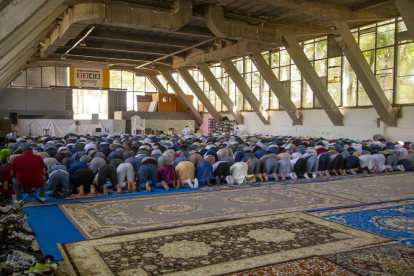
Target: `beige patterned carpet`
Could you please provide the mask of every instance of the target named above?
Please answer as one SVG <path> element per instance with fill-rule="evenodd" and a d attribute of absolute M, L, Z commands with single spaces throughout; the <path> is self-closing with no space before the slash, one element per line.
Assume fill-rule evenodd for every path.
<path fill-rule="evenodd" d="M 218 221 L 299 211 L 322 209 L 335 207 L 354 206 L 362 204 L 357 201 L 295 188 L 295 185 L 288 186 L 274 185 L 261 187 L 181 194 L 177 194 L 148 197 L 131 197 L 122 199 L 64 204 L 58 205 L 61 209 L 86 239 L 91 239 L 114 235 L 160 229 Z"/>
<path fill-rule="evenodd" d="M 83 275 L 87 276 L 102 275 L 210 275 L 224 274 L 317 255 L 328 254 L 356 249 L 370 245 L 374 245 L 390 241 L 384 237 L 299 212 L 242 219 L 213 223 L 118 236 L 59 245 L 61 251 L 72 271 L 73 275 Z"/>

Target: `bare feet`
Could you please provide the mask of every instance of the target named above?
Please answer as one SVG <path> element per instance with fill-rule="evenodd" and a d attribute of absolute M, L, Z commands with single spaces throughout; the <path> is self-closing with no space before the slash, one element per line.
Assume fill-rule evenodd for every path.
<path fill-rule="evenodd" d="M 90 187 L 90 195 L 95 195 L 95 187 L 96 186 L 92 185 Z"/>
<path fill-rule="evenodd" d="M 206 179 L 207 185 L 208 187 L 212 187 L 211 186 L 210 178 L 208 178 Z"/>
<path fill-rule="evenodd" d="M 340 174 L 343 176 L 345 176 L 345 172 L 341 169 L 339 169 Z"/>
<path fill-rule="evenodd" d="M 137 190 L 135 183 L 132 181 L 131 182 L 131 189 L 134 194 Z"/>
<path fill-rule="evenodd" d="M 118 194 L 122 194 L 122 189 L 120 184 L 118 182 L 117 187 L 117 192 Z"/>
<path fill-rule="evenodd" d="M 247 178 L 245 176 L 242 184 L 244 185 L 247 185 Z"/>
<path fill-rule="evenodd" d="M 252 179 L 252 183 L 256 183 L 257 181 L 255 176 L 253 174 Z"/>
<path fill-rule="evenodd" d="M 162 185 L 165 189 L 165 190 L 169 191 L 169 187 L 167 183 L 164 181 L 162 181 Z"/>
<path fill-rule="evenodd" d="M 281 176 L 282 181 L 286 181 L 286 178 L 284 173 L 282 171 Z"/>
<path fill-rule="evenodd" d="M 338 172 L 337 174 L 336 170 L 332 170 L 331 172 L 337 176 L 338 176 Z"/>
<path fill-rule="evenodd" d="M 108 189 L 107 184 L 104 184 L 103 188 L 103 192 L 106 197 L 108 194 Z"/>
<path fill-rule="evenodd" d="M 320 171 L 318 171 L 317 176 L 317 178 L 328 178 L 328 176 L 324 175 L 326 176 L 322 175 L 322 172 Z"/>
<path fill-rule="evenodd" d="M 175 189 L 180 189 L 180 180 L 177 180 Z"/>
<path fill-rule="evenodd" d="M 278 180 L 279 182 L 278 176 L 277 178 L 277 173 L 273 173 L 273 176 L 277 183 Z"/>
<path fill-rule="evenodd" d="M 146 182 L 146 188 L 147 192 L 151 192 L 151 190 L 150 183 L 148 182 Z"/>
<path fill-rule="evenodd" d="M 269 181 L 269 179 L 266 173 L 263 173 L 264 180 L 267 182 Z"/>
<path fill-rule="evenodd" d="M 330 178 L 331 176 L 328 170 L 326 170 L 325 173 L 326 176 Z"/>
<path fill-rule="evenodd" d="M 82 197 L 84 196 L 84 188 L 82 184 L 79 188 L 78 186 L 78 190 L 77 188 L 79 196 Z"/>
<path fill-rule="evenodd" d="M 259 174 L 258 175 L 259 180 L 260 178 L 260 182 L 263 182 L 263 178 L 261 173 Z"/>
<path fill-rule="evenodd" d="M 389 172 L 393 172 L 393 168 L 389 168 L 388 170 Z"/>
<path fill-rule="evenodd" d="M 128 181 L 127 184 L 127 189 L 130 194 L 132 191 L 132 189 L 130 181 Z"/>

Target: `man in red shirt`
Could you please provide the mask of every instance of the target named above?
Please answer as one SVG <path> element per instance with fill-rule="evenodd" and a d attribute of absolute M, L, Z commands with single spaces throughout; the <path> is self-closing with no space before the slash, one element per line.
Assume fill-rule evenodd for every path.
<path fill-rule="evenodd" d="M 10 174 L 13 178 L 13 184 L 14 190 L 16 194 L 16 201 L 13 202 L 19 205 L 23 200 L 23 195 L 21 187 L 36 187 L 41 186 L 40 190 L 39 195 L 40 200 L 46 201 L 45 195 L 46 185 L 46 172 L 45 165 L 41 157 L 33 154 L 32 149 L 27 147 L 22 155 L 15 157 L 12 163 Z"/>

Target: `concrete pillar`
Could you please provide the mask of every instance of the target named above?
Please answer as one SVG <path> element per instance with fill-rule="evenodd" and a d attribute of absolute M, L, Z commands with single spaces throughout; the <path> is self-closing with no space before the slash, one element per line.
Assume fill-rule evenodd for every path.
<path fill-rule="evenodd" d="M 164 78 L 169 84 L 176 94 L 187 107 L 189 108 L 195 119 L 199 124 L 203 124 L 203 118 L 200 114 L 198 110 L 195 108 L 190 100 L 185 94 L 181 88 L 178 84 L 174 79 L 169 71 L 160 71 L 161 74 Z"/>
<path fill-rule="evenodd" d="M 242 76 L 237 69 L 233 62 L 230 58 L 220 60 L 221 65 L 227 70 L 230 77 L 239 89 L 258 116 L 263 123 L 263 124 L 268 125 L 270 124 L 269 120 L 269 116 L 266 112 L 261 106 L 259 101 L 253 93 L 250 88 L 247 84 Z"/>
<path fill-rule="evenodd" d="M 157 77 L 157 75 L 147 75 L 148 78 L 151 82 L 156 88 L 160 93 L 166 94 L 168 93 L 167 89 L 163 86 Z"/>
<path fill-rule="evenodd" d="M 395 3 L 399 11 L 401 16 L 403 19 L 412 40 L 413 39 L 414 41 L 414 2 L 409 0 L 395 0 Z"/>
<path fill-rule="evenodd" d="M 191 75 L 186 68 L 179 68 L 181 69 L 177 69 L 177 71 L 187 84 L 193 92 L 212 116 L 217 122 L 221 121 L 221 116 L 214 106 L 206 96 L 194 79 Z"/>
<path fill-rule="evenodd" d="M 221 100 L 227 108 L 232 116 L 236 120 L 238 124 L 243 124 L 244 119 L 241 113 L 237 109 L 237 108 L 223 88 L 217 80 L 211 71 L 205 63 L 198 63 L 197 65 L 200 72 L 204 77 L 211 87 L 212 87 L 216 94 Z"/>
<path fill-rule="evenodd" d="M 347 23 L 339 21 L 332 21 L 331 25 L 337 28 L 332 32 L 338 37 L 337 41 L 339 45 L 343 50 L 350 64 L 364 88 L 368 96 L 381 119 L 385 123 L 389 126 L 397 126 L 396 116 L 394 111 L 370 67 L 351 32 Z"/>
<path fill-rule="evenodd" d="M 265 80 L 274 94 L 279 100 L 290 117 L 295 125 L 302 125 L 302 120 L 301 115 L 292 101 L 289 95 L 286 91 L 269 66 L 266 61 L 260 53 L 256 53 L 251 55 L 251 59 L 254 64 Z"/>
<path fill-rule="evenodd" d="M 300 46 L 296 38 L 293 36 L 283 35 L 283 43 L 290 55 L 296 65 L 311 88 L 315 96 L 318 100 L 324 109 L 330 119 L 335 126 L 343 126 L 343 116 L 342 114 L 330 95 L 326 87 L 321 80 L 315 70 L 310 63 L 307 57 Z"/>

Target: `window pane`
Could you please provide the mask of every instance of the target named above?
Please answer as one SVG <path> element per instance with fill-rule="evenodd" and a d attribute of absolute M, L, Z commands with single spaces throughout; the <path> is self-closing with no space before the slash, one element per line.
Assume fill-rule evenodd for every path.
<path fill-rule="evenodd" d="M 272 55 L 271 58 L 271 66 L 272 68 L 277 67 L 279 67 L 279 52 L 274 53 L 270 54 Z"/>
<path fill-rule="evenodd" d="M 394 69 L 394 47 L 388 47 L 390 48 L 385 48 L 377 50 L 376 61 L 376 75 L 377 79 L 388 99 L 390 103 L 393 103 L 393 87 L 394 83 L 393 81 L 394 77 L 393 73 Z"/>
<path fill-rule="evenodd" d="M 300 81 L 301 79 L 301 74 L 299 70 L 296 65 L 292 65 L 291 68 L 291 80 L 294 81 Z"/>
<path fill-rule="evenodd" d="M 122 88 L 121 85 L 121 71 L 115 71 L 111 70 L 110 73 L 110 88 L 118 88 L 118 89 Z"/>
<path fill-rule="evenodd" d="M 396 84 L 397 89 L 396 94 L 396 104 L 408 104 L 414 103 L 414 44 L 412 43 L 410 44 L 402 45 L 398 46 L 398 62 Z"/>
<path fill-rule="evenodd" d="M 331 96 L 336 104 L 336 105 L 340 106 L 341 104 L 341 83 L 339 82 L 335 82 L 337 83 L 329 83 L 328 86 L 328 91 Z"/>
<path fill-rule="evenodd" d="M 257 88 L 260 87 L 260 74 L 257 72 L 253 73 L 252 74 L 252 87 L 256 88 L 257 86 Z"/>
<path fill-rule="evenodd" d="M 405 76 L 414 75 L 414 43 L 409 43 L 411 44 L 407 44 L 398 46 L 398 55 L 399 53 L 398 59 L 397 76 Z"/>
<path fill-rule="evenodd" d="M 319 77 L 326 76 L 327 76 L 327 70 L 326 59 L 322 60 L 320 60 L 315 62 L 315 69 Z"/>
<path fill-rule="evenodd" d="M 273 92 L 270 92 L 271 96 L 270 105 L 270 109 L 279 109 L 279 101 L 277 97 L 275 96 Z"/>
<path fill-rule="evenodd" d="M 365 90 L 359 80 L 358 83 L 358 106 L 371 106 L 372 104 L 372 103 L 366 93 Z"/>
<path fill-rule="evenodd" d="M 374 72 L 375 62 L 375 51 L 373 50 L 371 51 L 367 51 L 363 52 L 363 54 L 365 57 L 367 61 L 370 66 L 372 71 Z"/>
<path fill-rule="evenodd" d="M 377 28 L 377 47 L 383 47 L 387 46 L 394 45 L 395 41 L 395 23 L 383 26 Z"/>
<path fill-rule="evenodd" d="M 315 45 L 315 59 L 320 59 L 327 58 L 327 42 L 326 40 L 324 41 L 316 42 Z"/>
<path fill-rule="evenodd" d="M 292 81 L 291 84 L 291 99 L 294 104 L 297 108 L 300 108 L 301 106 L 301 81 Z"/>
<path fill-rule="evenodd" d="M 305 45 L 303 48 L 306 55 L 310 61 L 313 60 L 314 60 L 314 45 L 313 43 L 311 44 Z"/>
<path fill-rule="evenodd" d="M 235 89 L 237 89 L 236 92 L 237 90 L 236 97 L 236 105 L 237 109 L 242 110 L 243 108 L 243 96 L 238 88 Z"/>
<path fill-rule="evenodd" d="M 280 70 L 280 81 L 285 81 L 290 79 L 290 66 L 286 66 L 288 67 L 282 67 Z"/>
<path fill-rule="evenodd" d="M 284 50 L 280 52 L 280 66 L 283 66 L 290 65 L 290 56 L 286 50 Z"/>
<path fill-rule="evenodd" d="M 246 63 L 244 63 L 245 65 L 245 72 L 248 73 L 246 72 L 251 72 L 252 69 L 251 64 L 251 60 L 247 58 L 246 58 L 244 62 Z"/>
<path fill-rule="evenodd" d="M 133 90 L 139 92 L 145 92 L 146 80 L 147 78 L 144 76 L 137 76 L 137 74 L 134 78 L 134 85 Z M 123 81 L 124 79 L 125 70 L 123 73 Z"/>
<path fill-rule="evenodd" d="M 397 84 L 396 99 L 396 104 L 410 104 L 414 103 L 414 76 L 408 76 L 406 77 L 398 77 L 396 80 Z"/>
<path fill-rule="evenodd" d="M 375 48 L 375 28 L 371 28 L 360 32 L 360 49 L 363 51 L 373 49 Z"/>
<path fill-rule="evenodd" d="M 347 107 L 348 106 L 356 106 L 356 95 L 357 83 L 357 79 L 356 75 L 353 70 L 346 58 L 344 58 L 343 73 L 343 81 L 342 85 L 343 95 L 343 106 Z"/>
<path fill-rule="evenodd" d="M 307 84 L 305 80 L 303 82 L 303 90 L 302 107 L 305 108 L 312 108 L 313 106 L 313 92 L 308 84 Z"/>
<path fill-rule="evenodd" d="M 243 75 L 243 59 L 236 61 L 236 67 L 241 75 L 242 73 Z"/>

